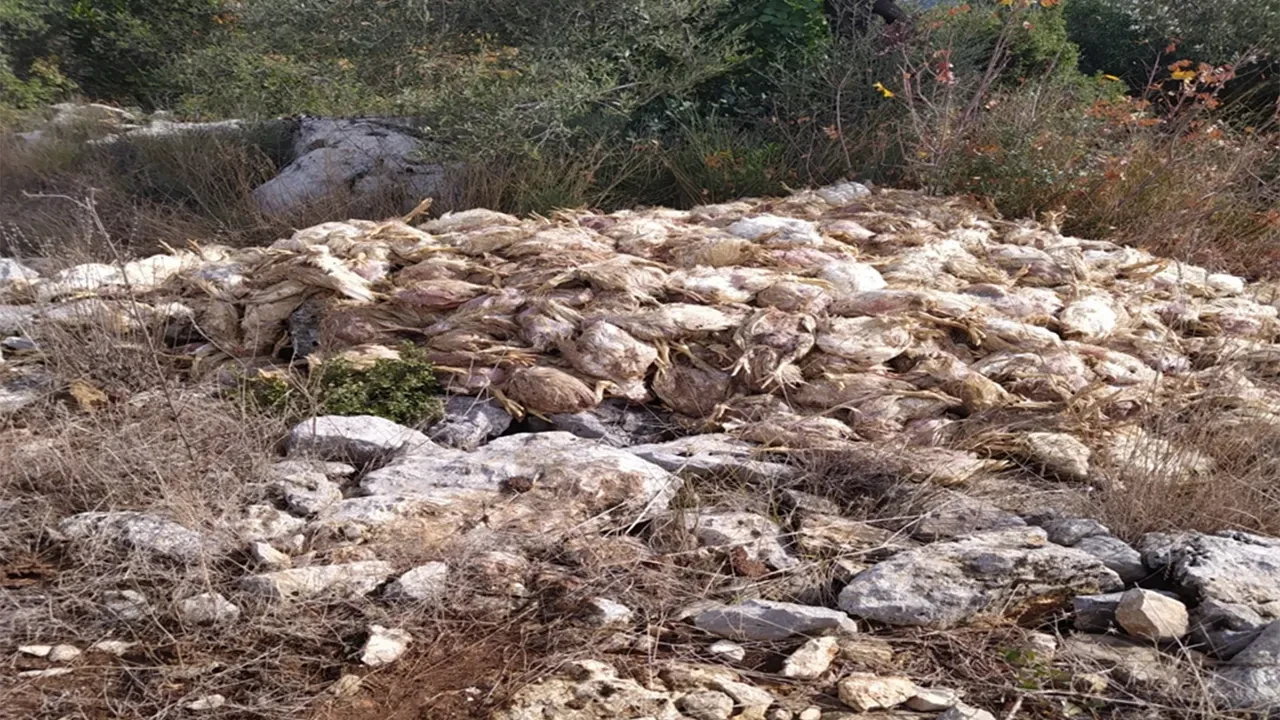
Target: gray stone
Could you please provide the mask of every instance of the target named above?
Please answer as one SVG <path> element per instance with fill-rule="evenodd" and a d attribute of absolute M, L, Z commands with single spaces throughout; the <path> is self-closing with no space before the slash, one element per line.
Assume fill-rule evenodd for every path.
<path fill-rule="evenodd" d="M 121 511 L 117 512 L 85 512 L 66 518 L 58 524 L 58 531 L 63 537 L 86 545 L 104 542 L 119 549 L 140 551 L 181 563 L 190 564 L 215 551 L 215 545 L 204 536 L 173 521 L 140 512 Z"/>
<path fill-rule="evenodd" d="M 1196 607 L 1191 616 L 1191 629 L 1188 642 L 1199 649 L 1219 659 L 1228 660 L 1244 649 L 1258 637 L 1267 624 L 1258 613 L 1243 605 L 1207 600 Z"/>
<path fill-rule="evenodd" d="M 1110 629 L 1115 621 L 1115 613 L 1123 593 L 1118 591 L 1113 593 L 1076 596 L 1073 600 L 1073 612 L 1075 629 L 1082 632 L 1103 633 Z"/>
<path fill-rule="evenodd" d="M 320 416 L 299 423 L 291 430 L 286 446 L 290 455 L 315 457 L 324 460 L 335 460 L 362 465 L 387 459 L 408 450 L 436 447 L 424 434 L 377 416 Z"/>
<path fill-rule="evenodd" d="M 1280 540 L 1237 532 L 1225 532 L 1218 535 L 1195 533 L 1164 534 L 1152 533 L 1144 536 L 1137 545 L 1147 567 L 1154 572 L 1162 573 L 1165 579 L 1174 585 L 1182 596 L 1194 601 L 1214 600 L 1219 602 L 1246 606 L 1266 620 L 1280 619 Z"/>
<path fill-rule="evenodd" d="M 683 716 L 676 707 L 669 693 L 648 689 L 633 680 L 618 678 L 614 668 L 597 661 L 585 660 L 569 663 L 565 668 L 566 674 L 543 679 L 517 691 L 504 709 L 494 713 L 494 720 L 602 720 L 606 718 L 644 718 L 652 720 L 681 720 Z"/>
<path fill-rule="evenodd" d="M 708 633 L 735 640 L 780 640 L 795 635 L 833 632 L 838 633 L 855 633 L 858 627 L 845 613 L 827 608 L 764 600 L 749 600 L 740 604 L 709 609 L 701 612 L 694 619 L 695 626 Z"/>
<path fill-rule="evenodd" d="M 499 436 L 508 429 L 512 421 L 510 414 L 495 399 L 483 400 L 468 396 L 454 396 L 446 401 L 443 419 L 428 430 L 428 437 L 435 442 L 444 446 L 461 450 L 473 450 L 492 438 Z"/>
<path fill-rule="evenodd" d="M 1161 653 L 1148 642 L 1137 643 L 1127 639 L 1114 636 L 1077 633 L 1066 638 L 1059 654 L 1060 660 L 1068 662 L 1080 662 L 1108 668 L 1119 682 L 1143 685 L 1162 692 L 1172 691 L 1181 686 L 1185 676 L 1178 668 L 1176 658 Z"/>
<path fill-rule="evenodd" d="M 225 598 L 222 594 L 214 592 L 197 595 L 178 602 L 177 611 L 179 618 L 188 623 L 201 624 L 223 624 L 233 622 L 239 618 L 241 612 L 239 607 Z"/>
<path fill-rule="evenodd" d="M 1189 620 L 1186 606 L 1179 601 L 1149 590 L 1134 588 L 1123 593 L 1116 609 L 1116 622 L 1131 635 L 1148 640 L 1171 640 L 1179 638 L 1187 633 Z"/>
<path fill-rule="evenodd" d="M 1252 643 L 1234 656 L 1226 665 L 1219 668 L 1213 679 L 1213 685 L 1217 692 L 1231 707 L 1275 714 L 1280 710 L 1280 620 L 1267 626 Z"/>
<path fill-rule="evenodd" d="M 387 586 L 385 594 L 389 599 L 425 602 L 438 600 L 443 597 L 447 589 L 447 582 L 449 569 L 447 564 L 442 562 L 431 562 L 408 570 Z"/>
<path fill-rule="evenodd" d="M 284 475 L 272 485 L 280 495 L 291 512 L 305 516 L 312 516 L 320 513 L 343 499 L 343 494 L 339 485 L 331 480 L 322 471 L 295 471 Z"/>
<path fill-rule="evenodd" d="M 293 535 L 305 526 L 306 521 L 267 505 L 250 505 L 246 510 L 245 517 L 235 523 L 235 531 L 241 540 L 247 542 L 269 541 Z"/>
<path fill-rule="evenodd" d="M 856 672 L 850 674 L 838 682 L 837 689 L 841 702 L 859 712 L 894 708 L 905 703 L 917 694 L 919 688 L 910 680 L 903 677 L 881 677 L 873 674 Z"/>
<path fill-rule="evenodd" d="M 932 493 L 916 501 L 922 513 L 920 518 L 909 525 L 908 531 L 913 538 L 927 542 L 955 539 L 983 532 L 1023 527 L 1027 524 L 1019 516 L 1001 509 L 983 500 L 949 490 L 944 490 Z"/>
<path fill-rule="evenodd" d="M 25 266 L 11 258 L 0 257 L 0 292 L 4 291 L 11 285 L 28 282 L 40 278 L 39 273 Z"/>
<path fill-rule="evenodd" d="M 1083 518 L 1059 518 L 1046 521 L 1041 525 L 1045 531 L 1050 542 L 1070 547 L 1074 546 L 1085 538 L 1102 535 L 1110 535 L 1110 529 L 1095 520 Z"/>
<path fill-rule="evenodd" d="M 145 596 L 135 590 L 125 590 L 121 591 L 109 591 L 103 594 L 102 603 L 110 613 L 120 620 L 130 621 L 140 619 L 150 612 L 149 602 Z"/>
<path fill-rule="evenodd" d="M 898 554 L 855 576 L 839 595 L 839 607 L 850 614 L 891 624 L 950 627 L 984 613 L 999 610 L 1014 602 L 1071 593 L 1086 593 L 1122 588 L 1119 577 L 1091 556 L 1077 550 L 1050 544 L 1039 527 L 982 533 L 960 541 L 935 544 Z"/>
<path fill-rule="evenodd" d="M 904 550 L 918 547 L 919 543 L 901 535 L 867 523 L 835 515 L 809 513 L 801 516 L 794 537 L 796 545 L 805 553 L 824 556 L 836 555 L 845 558 L 855 558 L 872 562 L 882 560 Z"/>
<path fill-rule="evenodd" d="M 759 447 L 726 434 L 707 434 L 690 436 L 666 442 L 630 446 L 626 449 L 638 456 L 684 478 L 728 478 L 757 482 L 770 482 L 796 478 L 799 473 L 797 468 L 782 463 L 756 459 Z"/>
<path fill-rule="evenodd" d="M 732 698 L 718 691 L 702 690 L 689 693 L 682 696 L 676 701 L 676 705 L 682 714 L 694 720 L 728 720 L 733 713 L 734 705 Z"/>
<path fill-rule="evenodd" d="M 726 553 L 733 549 L 742 548 L 750 559 L 764 562 L 770 567 L 776 570 L 791 568 L 798 565 L 798 560 L 788 554 L 780 543 L 780 529 L 772 521 L 756 513 L 708 510 L 684 515 L 685 529 L 691 533 L 703 547 L 717 548 Z"/>
<path fill-rule="evenodd" d="M 292 563 L 291 557 L 265 542 L 255 542 L 250 545 L 250 555 L 258 566 L 270 570 L 279 570 L 291 567 Z"/>
<path fill-rule="evenodd" d="M 0 415 L 16 412 L 32 405 L 48 395 L 52 388 L 52 377 L 40 371 L 28 371 L 19 373 L 10 373 L 0 381 Z M 1 365 L 4 359 L 0 358 Z"/>
<path fill-rule="evenodd" d="M 991 713 L 982 709 L 966 705 L 961 703 L 950 708 L 938 716 L 937 720 L 996 720 L 995 716 Z"/>
<path fill-rule="evenodd" d="M 389 664 L 399 659 L 407 649 L 412 637 L 408 632 L 397 628 L 388 628 L 375 624 L 370 626 L 368 636 L 361 650 L 360 661 L 367 666 L 376 667 Z"/>
<path fill-rule="evenodd" d="M 960 695 L 956 691 L 944 688 L 921 688 L 913 697 L 906 702 L 907 708 L 921 712 L 937 712 L 944 711 L 957 705 L 960 700 Z"/>
<path fill-rule="evenodd" d="M 436 494 L 442 488 L 496 491 L 513 489 L 517 481 L 535 494 L 554 494 L 559 508 L 593 516 L 611 510 L 626 512 L 631 520 L 642 520 L 661 513 L 680 486 L 680 478 L 626 451 L 559 431 L 503 436 L 469 453 L 430 444 L 416 448 L 388 465 L 366 474 L 360 485 L 367 494 L 411 497 Z"/>
<path fill-rule="evenodd" d="M 588 411 L 570 414 L 557 414 L 549 416 L 545 427 L 539 427 L 541 421 L 532 420 L 534 431 L 552 429 L 567 432 L 582 438 L 597 440 L 616 447 L 626 447 L 659 442 L 672 426 L 665 414 L 643 406 L 634 406 L 621 399 L 611 399 Z"/>
<path fill-rule="evenodd" d="M 40 312 L 39 306 L 33 305 L 0 305 L 0 334 L 13 335 L 21 334 L 30 328 L 33 322 L 38 316 Z"/>
<path fill-rule="evenodd" d="M 828 636 L 809 639 L 786 658 L 781 674 L 784 677 L 798 679 L 814 679 L 819 677 L 829 669 L 831 664 L 839 653 L 839 644 L 837 638 Z"/>
<path fill-rule="evenodd" d="M 711 644 L 708 648 L 708 651 L 731 662 L 740 662 L 745 659 L 746 651 L 743 646 L 734 642 L 726 640 L 721 640 Z"/>
<path fill-rule="evenodd" d="M 599 625 L 621 625 L 630 624 L 634 617 L 634 612 L 626 606 L 610 599 L 601 597 L 590 598 L 588 602 L 592 621 Z"/>
<path fill-rule="evenodd" d="M 1082 539 L 1072 547 L 1091 555 L 1102 561 L 1107 567 L 1116 572 L 1127 585 L 1137 583 L 1149 575 L 1138 551 L 1122 541 L 1109 535 L 1093 535 Z"/>
<path fill-rule="evenodd" d="M 375 589 L 393 573 L 392 565 L 381 561 L 360 561 L 343 564 L 310 566 L 254 575 L 242 579 L 239 584 L 243 590 L 277 600 L 301 599 L 332 591 L 351 596 L 366 595 Z"/>
<path fill-rule="evenodd" d="M 252 195 L 259 208 L 269 214 L 285 214 L 297 211 L 313 203 L 335 197 L 376 198 L 394 190 L 409 200 L 409 206 L 426 197 L 440 197 L 446 192 L 444 165 L 421 162 L 415 158 L 422 145 L 413 129 L 401 123 L 376 119 L 348 119 L 304 118 L 299 123 L 294 142 L 294 160 L 272 179 L 254 189 Z"/>

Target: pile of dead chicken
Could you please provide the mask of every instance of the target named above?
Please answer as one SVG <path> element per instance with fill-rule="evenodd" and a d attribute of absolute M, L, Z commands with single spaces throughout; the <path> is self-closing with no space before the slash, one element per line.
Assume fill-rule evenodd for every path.
<path fill-rule="evenodd" d="M 120 265 L 80 265 L 44 278 L 9 260 L 0 286 L 11 322 L 91 322 L 119 329 L 164 322 L 199 373 L 232 362 L 253 367 L 285 358 L 381 357 L 405 339 L 424 346 L 452 392 L 496 395 L 514 412 L 546 416 L 587 411 L 609 397 L 662 405 L 689 431 L 726 429 L 773 448 L 834 447 L 862 453 L 868 463 L 901 463 L 890 471 L 950 484 L 1015 457 L 1071 479 L 1095 479 L 1112 455 L 1137 472 L 1180 449 L 1132 422 L 1145 407 L 1190 399 L 1223 409 L 1222 422 L 1272 422 L 1280 396 L 1255 380 L 1280 370 L 1277 313 L 1273 289 L 1108 242 L 1066 237 L 1052 227 L 996 219 L 965 202 L 845 183 L 780 199 L 752 199 L 682 211 L 659 208 L 603 214 L 573 212 L 523 219 L 483 209 L 455 213 L 415 226 L 401 220 L 332 222 L 305 229 L 266 248 L 198 247 Z M 1195 456 L 1188 464 L 1209 471 L 1209 458 Z"/>

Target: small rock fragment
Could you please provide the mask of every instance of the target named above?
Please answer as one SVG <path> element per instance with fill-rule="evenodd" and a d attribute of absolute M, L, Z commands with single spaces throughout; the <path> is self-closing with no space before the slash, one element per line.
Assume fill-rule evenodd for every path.
<path fill-rule="evenodd" d="M 837 687 L 840 700 L 858 712 L 865 712 L 873 710 L 894 708 L 906 702 L 918 693 L 918 688 L 910 679 L 899 677 L 881 677 L 868 673 L 853 673 L 840 680 Z"/>
<path fill-rule="evenodd" d="M 810 707 L 802 710 L 798 716 L 798 720 L 821 720 L 822 716 L 822 712 L 820 708 L 814 707 Z"/>
<path fill-rule="evenodd" d="M 783 677 L 801 679 L 814 679 L 826 672 L 839 652 L 838 638 L 828 636 L 810 639 L 803 644 L 786 659 L 782 672 Z"/>
<path fill-rule="evenodd" d="M 677 708 L 686 716 L 695 720 L 727 720 L 733 714 L 734 702 L 729 696 L 717 691 L 704 690 L 690 693 L 679 698 L 676 702 Z"/>
<path fill-rule="evenodd" d="M 103 605 L 119 619 L 128 621 L 140 619 L 149 612 L 149 604 L 145 596 L 135 590 L 124 590 L 122 591 L 109 591 L 103 594 Z"/>
<path fill-rule="evenodd" d="M 64 644 L 59 644 L 53 646 L 47 655 L 47 659 L 55 663 L 65 663 L 70 661 L 81 655 L 82 651 L 74 645 Z"/>
<path fill-rule="evenodd" d="M 45 678 L 63 676 L 71 673 L 73 669 L 63 667 L 61 668 L 51 668 L 36 670 L 21 671 L 17 674 L 19 678 Z"/>
<path fill-rule="evenodd" d="M 185 599 L 178 604 L 178 614 L 183 621 L 198 624 L 218 624 L 234 622 L 240 615 L 240 608 L 228 600 L 220 593 L 205 593 Z"/>
<path fill-rule="evenodd" d="M 1156 592 L 1139 588 L 1134 588 L 1123 593 L 1116 609 L 1116 621 L 1131 635 L 1150 640 L 1170 640 L 1179 638 L 1187 634 L 1189 621 L 1187 608 L 1183 603 Z"/>
<path fill-rule="evenodd" d="M 430 562 L 408 570 L 386 587 L 386 598 L 422 602 L 440 599 L 447 589 L 448 564 L 441 562 Z"/>
<path fill-rule="evenodd" d="M 250 553 L 255 562 L 260 566 L 270 570 L 278 570 L 290 568 L 293 562 L 290 556 L 278 550 L 266 542 L 253 542 L 250 547 Z"/>
<path fill-rule="evenodd" d="M 959 694 L 954 690 L 942 688 L 923 688 L 914 696 L 905 703 L 908 708 L 921 712 L 937 712 L 944 711 L 956 705 L 959 701 Z"/>
<path fill-rule="evenodd" d="M 226 702 L 225 697 L 219 694 L 209 694 L 211 695 L 201 696 L 192 702 L 185 705 L 185 708 L 194 711 L 204 711 L 217 709 L 223 706 Z"/>
<path fill-rule="evenodd" d="M 120 657 L 124 655 L 130 648 L 134 647 L 138 643 L 116 640 L 105 640 L 94 644 L 89 649 Z"/>
<path fill-rule="evenodd" d="M 242 540 L 249 542 L 266 541 L 290 536 L 302 529 L 306 521 L 295 517 L 270 506 L 258 504 L 249 506 L 246 510 L 246 517 L 237 523 L 237 533 Z"/>
<path fill-rule="evenodd" d="M 634 615 L 633 611 L 626 606 L 606 598 L 596 597 L 588 601 L 594 622 L 600 625 L 615 625 L 628 624 L 632 622 Z"/>
<path fill-rule="evenodd" d="M 745 657 L 746 651 L 744 647 L 738 644 L 728 640 L 720 640 L 710 645 L 708 649 L 711 653 L 723 658 L 732 662 L 741 662 Z"/>
<path fill-rule="evenodd" d="M 370 626 L 369 635 L 361 651 L 360 662 L 373 668 L 394 662 L 403 655 L 412 639 L 408 632 L 397 628 L 390 629 L 376 624 Z"/>
<path fill-rule="evenodd" d="M 260 574 L 244 578 L 239 583 L 244 590 L 279 600 L 295 599 L 313 596 L 329 590 L 339 590 L 352 595 L 366 595 L 379 586 L 394 571 L 389 563 L 379 561 L 360 561 L 343 564 L 310 566 Z"/>
<path fill-rule="evenodd" d="M 694 624 L 703 631 L 735 640 L 779 640 L 793 635 L 832 631 L 852 634 L 857 632 L 857 624 L 842 612 L 826 608 L 763 600 L 749 600 L 738 605 L 719 607 L 702 611 L 694 619 Z"/>
<path fill-rule="evenodd" d="M 957 704 L 938 716 L 937 720 L 997 720 L 989 711 L 962 704 Z"/>
<path fill-rule="evenodd" d="M 54 646 L 45 644 L 32 644 L 30 645 L 22 645 L 17 648 L 19 653 L 36 657 L 45 658 L 50 654 Z"/>
<path fill-rule="evenodd" d="M 338 697 L 346 697 L 355 694 L 360 688 L 362 681 L 362 677 L 351 674 L 344 674 L 327 689 L 328 694 Z"/>

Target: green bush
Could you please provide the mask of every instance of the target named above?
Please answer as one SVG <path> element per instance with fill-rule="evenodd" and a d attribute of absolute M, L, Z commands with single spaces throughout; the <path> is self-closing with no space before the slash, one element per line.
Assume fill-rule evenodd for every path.
<path fill-rule="evenodd" d="M 314 413 L 329 415 L 375 415 L 407 426 L 424 426 L 438 421 L 443 415 L 443 402 L 439 396 L 440 389 L 432 366 L 421 349 L 411 344 L 401 346 L 399 359 L 379 359 L 367 368 L 358 368 L 341 358 L 325 361 L 305 382 L 283 371 L 261 372 L 245 377 L 241 384 L 241 396 L 250 406 L 293 420 Z"/>

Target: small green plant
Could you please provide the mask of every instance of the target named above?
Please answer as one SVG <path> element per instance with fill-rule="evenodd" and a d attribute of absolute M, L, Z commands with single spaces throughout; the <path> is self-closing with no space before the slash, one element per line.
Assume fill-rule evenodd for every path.
<path fill-rule="evenodd" d="M 443 405 L 433 367 L 421 349 L 406 343 L 400 349 L 400 359 L 380 359 L 367 367 L 359 367 L 341 357 L 324 362 L 305 382 L 283 371 L 262 371 L 244 377 L 240 385 L 240 398 L 251 407 L 292 420 L 311 414 L 338 415 L 375 415 L 404 425 L 421 426 L 437 422 L 443 416 Z"/>
<path fill-rule="evenodd" d="M 408 344 L 401 347 L 399 360 L 379 359 L 368 369 L 359 369 L 340 357 L 322 364 L 317 381 L 317 395 L 321 409 L 325 414 L 346 415 L 375 415 L 406 425 L 425 425 L 439 420 L 443 414 L 443 404 L 438 395 L 440 389 L 431 364 L 420 349 Z"/>

